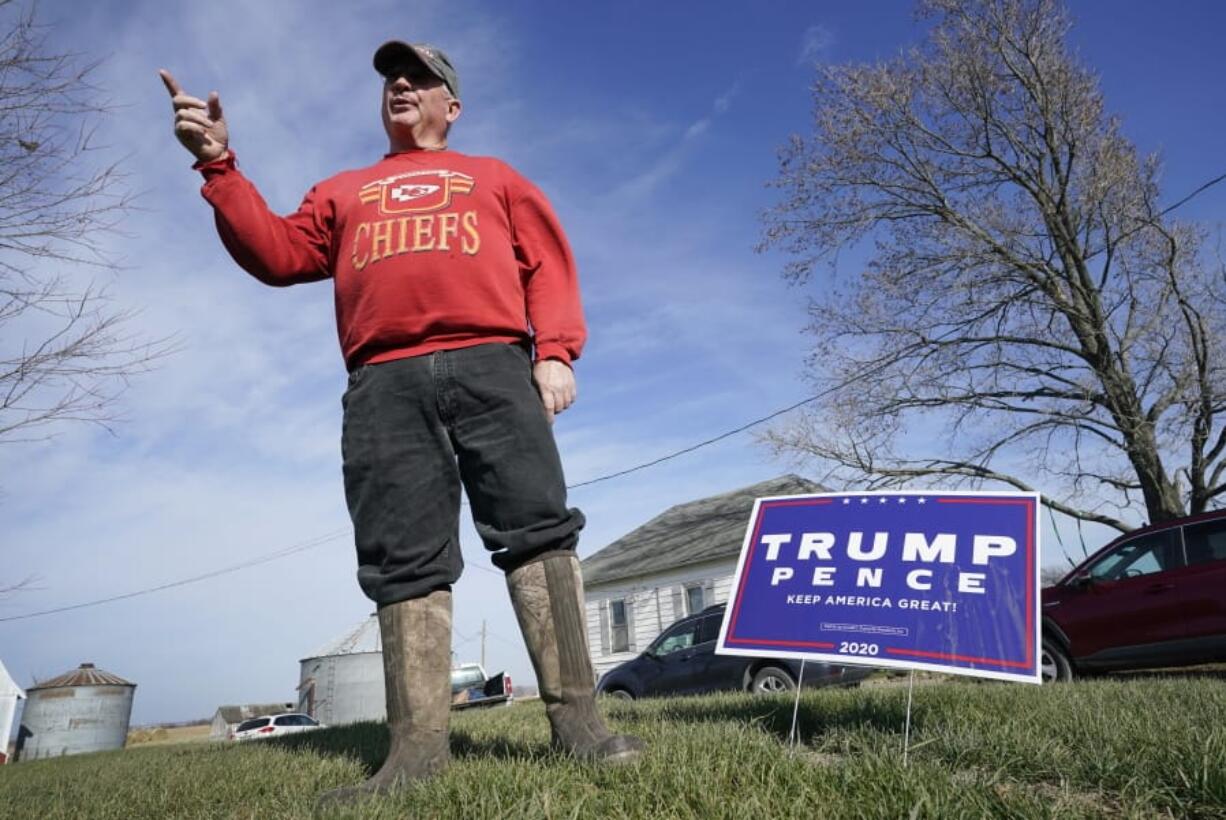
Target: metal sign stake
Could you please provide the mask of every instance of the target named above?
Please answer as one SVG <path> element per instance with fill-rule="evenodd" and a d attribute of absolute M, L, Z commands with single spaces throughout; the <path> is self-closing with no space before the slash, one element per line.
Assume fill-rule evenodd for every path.
<path fill-rule="evenodd" d="M 803 683 L 803 679 L 806 660 L 802 659 L 799 674 L 799 679 L 797 683 L 792 722 L 789 737 L 789 749 L 793 752 L 798 738 L 797 724 L 798 722 L 798 713 L 800 694 Z"/>
<path fill-rule="evenodd" d="M 906 711 L 903 756 L 903 763 L 904 769 L 908 764 L 909 736 L 911 720 L 912 702 L 912 695 L 915 676 L 915 672 L 913 668 L 910 673 L 909 680 Z"/>

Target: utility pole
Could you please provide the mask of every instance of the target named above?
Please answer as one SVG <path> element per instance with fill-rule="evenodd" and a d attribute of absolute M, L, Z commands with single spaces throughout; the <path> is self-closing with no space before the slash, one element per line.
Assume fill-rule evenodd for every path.
<path fill-rule="evenodd" d="M 482 624 L 481 639 L 481 665 L 484 670 L 485 667 L 485 656 L 486 634 L 486 622 L 483 618 Z"/>

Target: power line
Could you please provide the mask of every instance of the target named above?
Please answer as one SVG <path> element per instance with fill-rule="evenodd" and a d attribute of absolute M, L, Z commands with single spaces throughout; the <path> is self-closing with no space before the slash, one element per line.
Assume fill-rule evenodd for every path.
<path fill-rule="evenodd" d="M 260 557 L 216 570 L 163 584 L 122 594 L 66 606 L 13 616 L 0 617 L 0 622 L 15 621 L 85 608 L 127 599 L 189 584 L 231 573 L 266 563 L 322 545 L 352 532 L 347 528 L 313 538 L 309 540 Z"/>
<path fill-rule="evenodd" d="M 1181 206 L 1195 197 L 1204 191 L 1226 179 L 1226 173 L 1225 173 L 1203 184 L 1183 198 L 1160 212 L 1158 216 L 1163 216 Z"/>
<path fill-rule="evenodd" d="M 711 438 L 633 467 L 610 474 L 571 485 L 566 489 L 576 489 L 630 474 L 660 464 L 718 442 L 778 417 L 825 396 L 842 385 L 838 386 L 809 397 L 784 408 Z"/>
<path fill-rule="evenodd" d="M 210 572 L 168 583 L 123 594 L 67 606 L 13 616 L 0 617 L 0 623 L 27 619 L 100 605 L 136 597 L 188 584 L 239 571 L 316 547 L 342 536 L 352 534 L 352 528 L 346 528 L 258 558 Z M 644 470 L 719 442 L 818 400 L 884 368 L 883 364 L 802 400 L 713 437 L 632 467 L 567 486 L 567 489 L 578 489 Z M 1159 216 L 1165 215 L 1187 203 L 1201 193 L 1226 179 L 1226 172 L 1203 184 L 1181 199 L 1159 212 Z M 503 574 L 473 562 L 465 565 L 495 575 Z"/>
<path fill-rule="evenodd" d="M 76 604 L 12 616 L 0 617 L 0 622 L 15 621 L 80 609 L 128 599 L 193 583 L 236 572 L 312 549 L 340 538 L 352 535 L 352 528 L 344 528 L 257 558 L 198 575 L 117 595 Z M 477 564 L 465 564 L 478 570 L 503 577 L 502 573 Z"/>
<path fill-rule="evenodd" d="M 1226 172 L 1204 183 L 1187 195 L 1173 204 L 1160 211 L 1156 215 L 1143 220 L 1134 228 L 1120 235 L 1115 241 L 1118 244 L 1129 238 L 1142 230 L 1147 226 L 1156 224 L 1157 219 L 1164 216 L 1185 204 L 1203 192 L 1226 179 Z"/>
<path fill-rule="evenodd" d="M 201 581 L 250 568 L 311 549 L 352 533 L 352 528 L 344 528 L 260 557 L 206 573 L 155 586 L 117 595 L 76 604 L 12 616 L 0 617 L 0 623 L 27 619 L 81 609 L 132 598 Z M 657 458 L 620 471 L 570 485 L 566 489 L 577 489 L 640 471 L 681 456 L 728 438 L 814 401 L 836 388 L 832 388 L 716 436 Z M 474 562 L 464 564 L 484 572 L 501 576 L 501 572 L 493 570 Z"/>
<path fill-rule="evenodd" d="M 485 633 L 490 637 L 492 637 L 514 648 L 521 648 L 523 645 L 523 641 L 513 641 L 487 628 Z"/>

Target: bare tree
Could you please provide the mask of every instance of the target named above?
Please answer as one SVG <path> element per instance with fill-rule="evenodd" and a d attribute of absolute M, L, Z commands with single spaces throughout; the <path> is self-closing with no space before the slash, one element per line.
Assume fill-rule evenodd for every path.
<path fill-rule="evenodd" d="M 794 137 L 781 153 L 781 203 L 766 213 L 764 247 L 780 247 L 793 255 L 784 275 L 804 283 L 845 249 L 868 254 L 867 270 L 845 282 L 834 273 L 810 306 L 815 343 L 807 371 L 828 394 L 795 424 L 767 434 L 779 451 L 817 459 L 845 482 L 876 488 L 912 483 L 999 484 L 1042 491 L 1049 508 L 1123 530 L 1138 511 L 1154 522 L 1215 507 L 1226 490 L 1223 349 L 1226 315 L 1222 272 L 1205 263 L 1202 231 L 1167 219 L 1159 203 L 1158 162 L 1139 156 L 1105 108 L 1096 78 L 1066 45 L 1069 18 L 1055 0 L 929 0 L 920 7 L 933 23 L 926 42 L 886 63 L 821 67 L 814 88 L 813 134 Z"/>
<path fill-rule="evenodd" d="M 30 575 L 18 581 L 0 581 L 0 602 L 20 592 L 26 591 L 39 588 L 34 585 L 41 579 L 34 575 Z"/>
<path fill-rule="evenodd" d="M 1040 580 L 1043 587 L 1051 586 L 1055 584 L 1060 580 L 1068 573 L 1069 567 L 1055 566 L 1046 566 L 1040 572 Z"/>
<path fill-rule="evenodd" d="M 107 426 L 115 418 L 114 401 L 131 377 L 171 350 L 166 340 L 145 343 L 127 329 L 132 314 L 109 303 L 104 287 L 67 272 L 69 268 L 110 273 L 118 263 L 105 252 L 104 240 L 132 205 L 120 171 L 96 142 L 97 123 L 111 107 L 90 80 L 98 64 L 48 46 L 46 30 L 37 23 L 32 9 L 22 10 L 8 0 L 0 0 L 0 443 L 40 434 L 61 421 L 89 421 Z"/>

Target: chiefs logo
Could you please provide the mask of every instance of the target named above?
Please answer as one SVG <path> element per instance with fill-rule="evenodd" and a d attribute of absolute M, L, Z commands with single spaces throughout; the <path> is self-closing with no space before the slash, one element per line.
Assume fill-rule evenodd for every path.
<path fill-rule="evenodd" d="M 423 213 L 443 209 L 450 205 L 454 194 L 469 194 L 475 183 L 473 178 L 462 173 L 445 170 L 429 170 L 404 173 L 371 182 L 359 189 L 359 200 L 365 204 L 378 203 L 381 214 Z"/>

